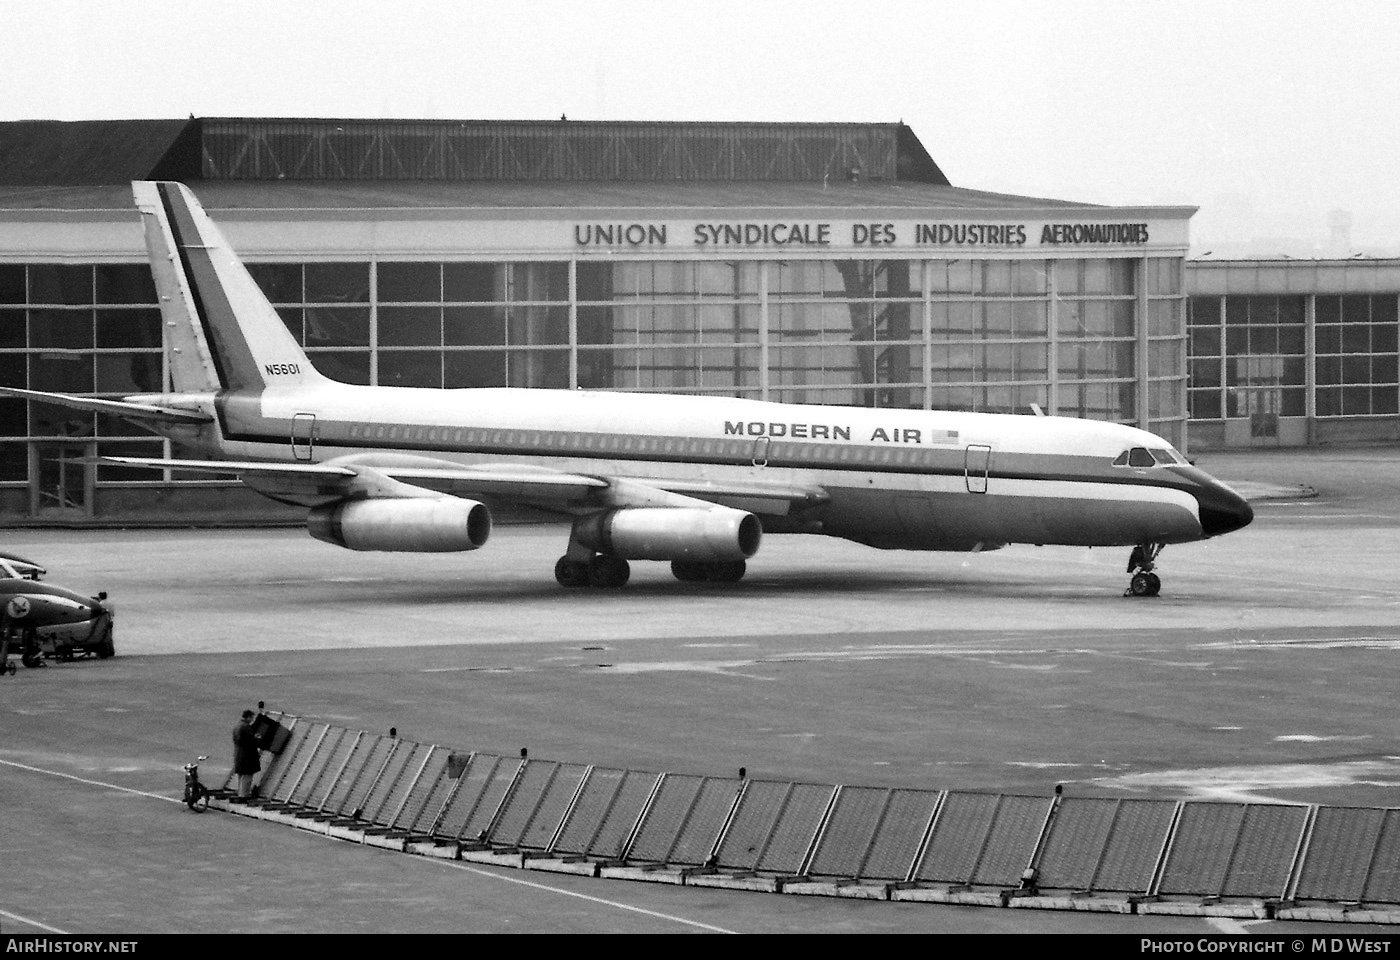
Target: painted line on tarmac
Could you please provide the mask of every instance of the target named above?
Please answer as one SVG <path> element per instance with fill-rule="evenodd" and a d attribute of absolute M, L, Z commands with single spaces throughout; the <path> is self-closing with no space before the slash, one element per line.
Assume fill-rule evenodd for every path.
<path fill-rule="evenodd" d="M 732 934 L 738 932 L 708 924 L 603 898 L 597 897 L 518 878 L 502 875 L 457 863 L 447 863 L 429 860 L 439 865 L 447 866 L 474 874 L 604 905 L 714 932 Z M 28 771 L 57 777 L 92 786 L 100 787 L 179 804 L 183 802 L 178 798 L 162 795 L 6 760 L 0 760 L 0 764 Z M 28 919 L 0 911 L 0 916 L 6 916 L 17 921 L 36 925 L 48 932 L 59 934 L 63 932 Z"/>
<path fill-rule="evenodd" d="M 1400 515 L 1390 514 L 1358 514 L 1346 512 L 1335 512 L 1333 513 L 1319 513 L 1308 516 L 1298 516 L 1287 518 L 1292 520 L 1321 521 L 1333 521 L 1345 519 L 1393 521 L 1400 520 Z"/>
<path fill-rule="evenodd" d="M 35 927 L 47 933 L 65 936 L 69 935 L 67 931 L 52 927 L 35 920 L 16 914 L 0 910 L 0 917 L 2 917 L 26 925 Z"/>
<path fill-rule="evenodd" d="M 1359 647 L 1369 649 L 1390 649 L 1400 644 L 1400 637 L 1334 637 L 1325 638 L 1240 639 L 1199 644 L 1200 648 L 1239 649 L 1301 648 L 1320 649 L 1329 649 Z"/>
<path fill-rule="evenodd" d="M 69 774 L 28 765 L 7 760 L 0 760 L 0 765 L 8 766 L 29 771 L 62 778 L 88 785 L 100 787 L 179 804 L 184 801 L 176 797 L 149 792 L 105 782 L 88 779 Z"/>
<path fill-rule="evenodd" d="M 601 905 L 609 906 L 718 933 L 736 934 L 736 931 L 620 902 L 597 897 L 510 876 L 500 874 L 459 863 L 423 858 L 429 862 L 478 875 L 543 891 L 565 895 Z"/>

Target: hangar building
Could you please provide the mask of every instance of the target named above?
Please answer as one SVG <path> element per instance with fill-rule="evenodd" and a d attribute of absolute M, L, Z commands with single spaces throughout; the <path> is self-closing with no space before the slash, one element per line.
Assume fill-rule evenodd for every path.
<path fill-rule="evenodd" d="M 1400 439 L 1400 347 L 1398 343 L 1397 303 L 1400 299 L 1400 260 L 1354 258 L 1338 260 L 1189 261 L 1186 273 L 1188 294 L 1190 443 L 1193 449 L 1347 442 L 1388 442 Z"/>
<path fill-rule="evenodd" d="M 187 120 L 0 123 L 0 384 L 111 396 L 162 389 L 161 328 L 129 180 L 172 179 L 191 184 L 323 373 L 348 382 L 442 387 L 509 386 L 733 395 L 792 402 L 1074 415 L 1135 424 L 1187 447 L 1189 402 L 1192 441 L 1210 445 L 1320 441 L 1396 427 L 1396 291 L 1366 290 L 1364 322 L 1354 292 L 1306 287 L 1259 264 L 1186 264 L 1191 207 L 1113 207 L 992 193 L 952 186 L 910 128 L 901 124 L 817 124 L 192 119 Z M 0 521 L 106 523 L 161 515 L 205 522 L 275 516 L 280 508 L 226 482 L 92 465 L 81 459 L 101 454 L 162 456 L 168 444 L 118 420 L 39 403 L 0 399 Z M 1354 357 L 1360 330 L 1366 334 L 1364 379 Z M 1334 282 L 1356 284 L 1356 265 Z"/>

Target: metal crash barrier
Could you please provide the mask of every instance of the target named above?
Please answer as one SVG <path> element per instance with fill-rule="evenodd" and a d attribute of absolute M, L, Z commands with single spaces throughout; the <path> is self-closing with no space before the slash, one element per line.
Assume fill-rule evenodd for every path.
<path fill-rule="evenodd" d="M 1034 908 L 1400 923 L 1400 809 L 1098 797 L 1038 796 L 855 786 L 641 771 L 459 750 L 273 713 L 283 730 L 278 754 L 267 753 L 256 797 L 234 800 L 228 779 L 214 806 L 351 840 L 420 854 L 560 872 L 791 893 Z"/>

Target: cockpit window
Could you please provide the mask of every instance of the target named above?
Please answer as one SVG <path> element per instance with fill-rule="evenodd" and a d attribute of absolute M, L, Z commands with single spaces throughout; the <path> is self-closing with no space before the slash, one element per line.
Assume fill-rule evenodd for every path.
<path fill-rule="evenodd" d="M 1169 446 L 1165 449 L 1147 448 L 1147 446 L 1135 446 L 1129 451 L 1123 451 L 1113 459 L 1113 466 L 1172 466 L 1178 463 L 1191 463 Z"/>
<path fill-rule="evenodd" d="M 1190 463 L 1180 453 L 1171 448 L 1160 449 L 1152 448 L 1135 447 L 1120 454 L 1112 463 L 1116 466 L 1127 466 L 1142 468 L 1164 465 L 1186 464 Z"/>

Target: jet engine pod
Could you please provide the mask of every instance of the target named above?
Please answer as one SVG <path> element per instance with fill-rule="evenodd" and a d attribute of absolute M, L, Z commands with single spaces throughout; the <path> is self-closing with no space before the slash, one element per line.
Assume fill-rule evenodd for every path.
<path fill-rule="evenodd" d="M 307 521 L 308 532 L 316 539 L 358 551 L 435 552 L 453 552 L 474 550 L 485 544 L 489 537 L 492 523 L 489 509 L 482 503 L 449 496 L 428 498 L 374 499 L 344 501 L 311 509 Z"/>
<path fill-rule="evenodd" d="M 582 518 L 574 524 L 573 538 L 578 542 L 598 552 L 628 559 L 718 561 L 747 559 L 757 553 L 762 534 L 762 525 L 755 515 L 730 508 L 646 508 L 614 509 Z"/>

